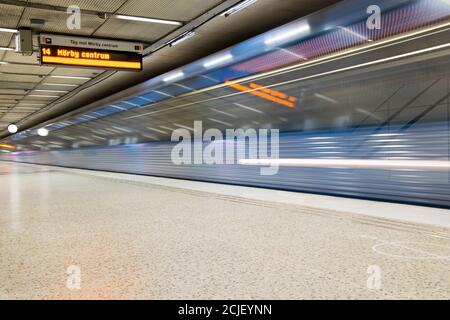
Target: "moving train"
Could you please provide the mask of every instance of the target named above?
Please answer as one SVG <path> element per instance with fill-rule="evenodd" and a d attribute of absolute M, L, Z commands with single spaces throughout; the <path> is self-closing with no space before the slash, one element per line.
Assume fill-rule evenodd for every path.
<path fill-rule="evenodd" d="M 278 189 L 443 207 L 450 208 L 450 33 L 450 4 L 445 0 L 385 1 L 374 7 L 369 0 L 342 2 L 155 78 L 36 127 L 14 134 L 1 141 L 0 160 L 13 161 L 206 181 Z M 199 150 L 233 150 L 233 161 L 177 163 L 173 161 L 173 150 L 181 143 L 179 132 L 195 137 L 188 152 L 194 154 Z M 249 136 L 253 129 L 256 133 L 257 145 L 267 137 L 272 151 L 261 156 L 259 150 L 252 155 Z M 261 168 L 275 165 L 279 169 L 273 174 L 261 174 Z M 226 130 L 240 130 L 244 137 L 234 136 L 227 138 Z M 215 130 L 215 139 L 202 139 L 206 130 Z M 202 124 L 201 132 L 195 128 L 198 121 Z M 48 135 L 38 134 L 43 127 Z"/>

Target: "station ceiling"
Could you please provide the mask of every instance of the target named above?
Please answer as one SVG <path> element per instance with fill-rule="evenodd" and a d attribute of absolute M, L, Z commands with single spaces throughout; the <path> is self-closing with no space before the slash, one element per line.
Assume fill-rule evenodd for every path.
<path fill-rule="evenodd" d="M 0 129 L 1 137 L 7 135 L 6 127 L 11 123 L 19 123 L 23 128 L 34 125 L 43 120 L 42 115 L 55 116 L 70 111 L 113 93 L 222 49 L 337 2 L 336 0 L 260 0 L 244 10 L 227 18 L 217 13 L 224 8 L 228 8 L 240 1 L 233 0 L 114 0 L 102 1 L 80 0 L 0 0 L 0 28 L 11 28 L 28 27 L 34 30 L 34 50 L 38 49 L 37 34 L 43 32 L 137 41 L 143 42 L 145 48 L 152 48 L 161 41 L 175 37 L 186 27 L 195 26 L 196 36 L 174 47 L 165 46 L 153 52 L 146 57 L 143 71 L 139 73 L 114 72 L 94 69 L 40 66 L 36 52 L 28 57 L 10 50 L 0 50 Z M 142 22 L 117 19 L 113 17 L 100 17 L 105 13 L 178 21 L 180 25 Z M 79 6 L 82 11 L 81 29 L 69 30 L 66 25 L 68 15 L 66 9 L 72 5 Z M 15 37 L 13 33 L 0 32 L 0 47 L 15 49 Z M 42 25 L 32 24 L 32 19 L 39 19 L 46 22 Z"/>

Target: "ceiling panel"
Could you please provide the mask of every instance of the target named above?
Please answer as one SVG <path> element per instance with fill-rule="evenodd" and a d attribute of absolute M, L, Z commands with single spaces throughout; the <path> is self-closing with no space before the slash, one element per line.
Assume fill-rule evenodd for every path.
<path fill-rule="evenodd" d="M 0 15 L 0 19 L 1 27 L 10 28 L 16 28 L 21 15 L 23 10 L 23 8 L 16 6 L 6 5 L 2 4 L 1 6 Z"/>
<path fill-rule="evenodd" d="M 95 34 L 95 36 L 101 37 L 125 39 L 147 42 L 148 43 L 153 42 L 170 32 L 178 28 L 178 26 L 162 24 L 139 22 L 134 22 L 130 26 L 130 21 L 117 19 L 108 19 L 99 29 Z"/>
<path fill-rule="evenodd" d="M 2 118 L 2 121 L 7 122 L 15 122 L 19 120 L 23 117 L 23 115 L 19 115 L 10 113 L 6 113 Z"/>
<path fill-rule="evenodd" d="M 26 94 L 26 90 L 20 89 L 1 89 L 0 87 L 0 95 L 9 94 L 18 95 L 22 95 Z"/>
<path fill-rule="evenodd" d="M 24 82 L 20 83 L 21 82 L 0 81 L 0 89 L 29 89 L 33 88 L 36 84 L 37 83 L 28 83 Z"/>
<path fill-rule="evenodd" d="M 103 70 L 99 70 L 83 68 L 65 67 L 58 67 L 53 71 L 51 75 L 75 76 L 86 77 L 90 77 L 95 76 L 103 72 Z M 63 80 L 67 80 L 65 79 L 57 79 L 58 81 Z M 46 80 L 50 80 L 52 78 L 50 78 Z M 86 80 L 82 81 L 85 82 Z M 52 81 L 54 80 L 53 78 Z"/>
<path fill-rule="evenodd" d="M 73 89 L 77 88 L 79 86 L 89 80 L 75 79 L 71 79 L 51 78 L 45 78 L 47 79 L 43 80 L 40 86 L 45 87 L 48 89 L 52 88 L 56 90 L 59 90 L 56 88 L 61 88 L 61 90 L 67 90 L 68 88 Z M 47 85 L 48 83 L 53 84 L 58 84 L 56 85 Z M 62 85 L 67 84 L 67 87 Z"/>
<path fill-rule="evenodd" d="M 89 35 L 93 33 L 104 21 L 104 20 L 96 16 L 90 15 L 84 15 L 82 18 L 81 29 L 77 29 L 73 30 L 68 29 L 66 24 L 67 22 L 68 15 L 66 12 L 52 11 L 33 8 L 27 8 L 24 13 L 22 17 L 20 22 L 20 26 L 25 27 L 30 27 L 30 19 L 34 18 L 43 19 L 47 22 L 45 24 L 41 30 L 45 32 L 68 33 L 84 35 Z"/>
<path fill-rule="evenodd" d="M 130 0 L 117 12 L 126 15 L 132 15 L 182 21 L 189 21 L 219 4 L 224 1 L 218 0 Z"/>
<path fill-rule="evenodd" d="M 0 74 L 0 83 L 1 81 L 16 82 L 33 82 L 37 83 L 37 82 L 41 81 L 42 78 L 39 77 L 34 75 L 27 75 L 9 74 Z"/>
<path fill-rule="evenodd" d="M 0 100 L 2 99 L 6 99 L 11 100 L 9 99 L 15 100 L 13 99 L 18 99 L 22 98 L 23 95 L 11 94 L 1 94 L 0 92 Z"/>
<path fill-rule="evenodd" d="M 18 105 L 25 106 L 33 105 L 37 105 L 44 106 L 45 105 L 45 101 L 39 101 L 34 98 L 35 97 L 30 97 L 26 96 L 22 101 L 18 103 Z"/>
<path fill-rule="evenodd" d="M 0 46 L 4 47 L 8 47 L 12 38 L 12 35 L 9 33 L 0 33 Z"/>
<path fill-rule="evenodd" d="M 25 96 L 21 101 L 25 103 L 29 103 L 34 102 L 32 103 L 41 104 L 42 102 L 43 106 L 41 107 L 46 107 L 44 106 L 59 98 L 44 98 L 34 97 L 36 96 L 31 97 Z"/>
<path fill-rule="evenodd" d="M 21 54 L 9 51 L 5 54 L 3 61 L 20 63 L 31 64 L 37 64 L 38 62 L 36 53 L 33 54 L 29 56 L 25 56 Z"/>
<path fill-rule="evenodd" d="M 26 111 L 13 109 L 6 114 L 17 117 L 22 116 L 29 113 L 29 111 Z"/>
<path fill-rule="evenodd" d="M 113 12 L 117 10 L 122 4 L 126 2 L 126 0 L 103 0 L 99 1 L 85 0 L 57 0 L 59 1 L 51 0 L 30 0 L 27 2 L 34 3 L 44 4 L 51 5 L 56 5 L 62 7 L 67 7 L 73 5 L 77 5 L 83 10 L 92 10 L 106 12 Z"/>
<path fill-rule="evenodd" d="M 63 83 L 58 80 L 59 81 L 53 81 L 57 79 L 51 80 L 52 79 L 48 79 L 39 84 L 39 85 L 36 89 L 56 90 L 64 90 L 68 91 L 73 90 L 77 87 L 79 86 L 79 84 L 75 84 Z M 56 84 L 58 85 L 53 85 Z"/>
<path fill-rule="evenodd" d="M 27 111 L 37 110 L 41 108 L 39 107 L 25 106 L 17 105 L 16 107 L 15 105 L 15 110 L 20 111 L 29 110 Z"/>
<path fill-rule="evenodd" d="M 6 65 L 1 64 L 0 67 L 0 72 L 10 73 L 27 74 L 45 75 L 51 72 L 52 68 L 43 68 L 38 65 L 34 65 L 12 64 L 4 64 Z"/>

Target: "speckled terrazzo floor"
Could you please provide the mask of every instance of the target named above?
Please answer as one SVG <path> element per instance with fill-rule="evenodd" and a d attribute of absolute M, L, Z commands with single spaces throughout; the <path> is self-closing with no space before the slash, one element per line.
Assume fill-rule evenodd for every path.
<path fill-rule="evenodd" d="M 274 299 L 450 299 L 450 229 L 419 225 L 308 207 L 286 205 L 207 193 L 63 171 L 41 167 L 0 162 L 0 299 Z M 81 269 L 81 286 L 79 290 L 67 288 L 67 268 L 74 265 Z M 381 281 L 379 290 L 368 285 L 372 266 L 379 267 Z"/>

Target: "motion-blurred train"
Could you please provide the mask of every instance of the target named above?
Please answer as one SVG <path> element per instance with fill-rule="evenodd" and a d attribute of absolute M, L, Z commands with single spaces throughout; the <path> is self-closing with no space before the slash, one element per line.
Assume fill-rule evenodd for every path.
<path fill-rule="evenodd" d="M 343 2 L 273 30 L 200 60 L 147 81 L 115 96 L 107 98 L 35 128 L 20 132 L 1 141 L 4 147 L 0 159 L 5 160 L 233 184 L 444 207 L 450 208 L 450 32 L 450 3 L 443 0 L 422 0 L 414 1 L 388 0 L 379 2 L 379 25 L 367 23 L 378 12 L 369 10 L 373 1 L 358 0 Z M 170 156 L 177 141 L 171 141 L 173 130 L 183 129 L 194 133 L 194 121 L 202 121 L 204 131 L 213 127 L 224 133 L 229 128 L 280 130 L 278 160 L 291 160 L 291 166 L 281 166 L 276 175 L 261 175 L 259 159 L 246 156 L 249 161 L 230 164 L 174 164 Z M 204 148 L 211 144 L 237 147 L 237 139 L 203 142 Z M 44 126 L 48 131 L 48 136 L 39 136 L 36 131 Z"/>

